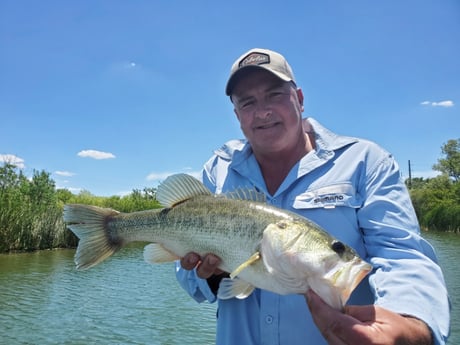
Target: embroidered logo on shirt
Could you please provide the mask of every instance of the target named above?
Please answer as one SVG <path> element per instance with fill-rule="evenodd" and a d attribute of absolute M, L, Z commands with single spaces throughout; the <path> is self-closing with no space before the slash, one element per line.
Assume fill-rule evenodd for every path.
<path fill-rule="evenodd" d="M 343 194 L 339 194 L 335 195 L 327 195 L 316 198 L 312 201 L 316 204 L 319 203 L 336 203 L 344 200 L 344 198 Z"/>

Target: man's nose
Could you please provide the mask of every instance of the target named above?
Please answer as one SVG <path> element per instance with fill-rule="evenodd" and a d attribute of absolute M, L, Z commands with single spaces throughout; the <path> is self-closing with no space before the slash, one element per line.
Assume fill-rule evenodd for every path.
<path fill-rule="evenodd" d="M 265 119 L 271 116 L 272 112 L 272 109 L 268 102 L 264 101 L 261 101 L 257 102 L 257 105 L 255 113 L 256 117 L 263 119 Z"/>

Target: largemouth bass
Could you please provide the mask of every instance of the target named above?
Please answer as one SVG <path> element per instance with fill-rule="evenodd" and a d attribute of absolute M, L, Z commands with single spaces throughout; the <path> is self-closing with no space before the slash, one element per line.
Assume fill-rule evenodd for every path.
<path fill-rule="evenodd" d="M 360 258 L 353 249 L 331 236 L 316 224 L 294 213 L 265 204 L 263 194 L 248 190 L 238 190 L 222 195 L 213 195 L 200 181 L 186 174 L 169 176 L 157 189 L 157 199 L 165 208 L 129 213 L 120 213 L 111 209 L 75 204 L 66 205 L 64 209 L 64 220 L 79 239 L 75 262 L 78 269 L 87 269 L 103 261 L 129 242 L 138 241 L 153 242 L 144 248 L 144 259 L 150 263 L 174 261 L 192 251 L 202 255 L 213 253 L 221 258 L 220 269 L 230 273 L 230 277 L 221 280 L 217 297 L 222 299 L 248 297 L 255 287 L 281 294 L 294 294 L 305 293 L 310 287 L 330 305 L 337 309 L 341 309 L 354 289 L 370 270 L 371 266 Z"/>

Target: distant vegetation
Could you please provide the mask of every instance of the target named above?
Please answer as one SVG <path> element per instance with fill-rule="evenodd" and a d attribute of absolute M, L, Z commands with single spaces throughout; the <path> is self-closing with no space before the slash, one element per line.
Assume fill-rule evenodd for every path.
<path fill-rule="evenodd" d="M 441 172 L 440 176 L 431 179 L 415 178 L 411 180 L 406 180 L 406 184 L 408 184 L 412 201 L 414 205 L 420 224 L 424 229 L 446 231 L 451 231 L 460 232 L 460 139 L 455 140 L 450 140 L 441 147 L 443 157 L 438 159 L 438 163 L 433 165 L 433 169 Z"/>
<path fill-rule="evenodd" d="M 64 247 L 75 247 L 78 240 L 66 227 L 62 219 L 63 205 L 69 203 L 80 203 L 112 208 L 122 212 L 130 212 L 161 207 L 155 197 L 155 188 L 146 188 L 142 191 L 135 190 L 127 196 L 98 197 L 93 195 L 86 190 L 76 195 L 65 189 L 56 189 L 54 181 L 50 178 L 50 174 L 44 171 L 34 171 L 31 179 L 27 178 L 21 170 L 17 169 L 14 165 L 6 163 L 0 169 L 0 252 L 16 251 L 17 250 L 26 251 Z"/>
<path fill-rule="evenodd" d="M 44 171 L 34 171 L 31 179 L 27 178 L 22 171 L 12 164 L 6 163 L 0 168 L 0 252 L 17 251 L 26 251 L 64 247 L 75 247 L 78 240 L 66 227 L 62 219 L 63 205 L 69 203 L 80 203 L 112 208 L 122 212 L 130 212 L 161 207 L 156 199 L 156 188 L 145 188 L 141 190 L 133 190 L 131 194 L 123 197 L 118 196 L 104 197 L 95 196 L 86 190 L 76 195 L 65 189 L 56 189 L 54 181 L 50 178 L 50 174 Z M 441 172 L 440 176 L 428 179 L 416 178 L 406 181 L 421 226 L 427 230 L 450 231 L 460 232 L 460 139 L 449 141 L 441 147 L 443 156 L 432 168 Z"/>

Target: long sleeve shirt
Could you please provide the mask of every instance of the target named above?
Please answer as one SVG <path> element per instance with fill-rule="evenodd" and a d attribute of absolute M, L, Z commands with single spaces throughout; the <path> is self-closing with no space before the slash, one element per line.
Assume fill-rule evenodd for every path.
<path fill-rule="evenodd" d="M 304 122 L 315 134 L 315 148 L 301 159 L 291 170 L 276 192 L 272 196 L 267 190 L 261 171 L 250 146 L 245 140 L 234 140 L 227 143 L 213 155 L 204 167 L 202 180 L 213 193 L 224 193 L 240 188 L 251 188 L 264 193 L 269 204 L 295 212 L 312 220 L 338 239 L 354 248 L 360 256 L 373 265 L 373 272 L 355 289 L 347 304 L 375 304 L 398 313 L 410 315 L 421 319 L 430 327 L 436 344 L 445 344 L 449 333 L 450 317 L 450 305 L 444 279 L 432 246 L 421 237 L 417 220 L 408 192 L 400 175 L 399 167 L 392 155 L 374 143 L 366 140 L 334 134 L 310 117 Z M 218 300 L 216 344 L 251 344 L 284 345 L 327 344 L 312 320 L 303 295 L 279 295 L 257 288 L 247 299 Z M 186 271 L 176 265 L 177 279 L 184 289 L 198 302 L 215 302 L 217 298 L 206 281 L 197 277 L 195 271 Z"/>

